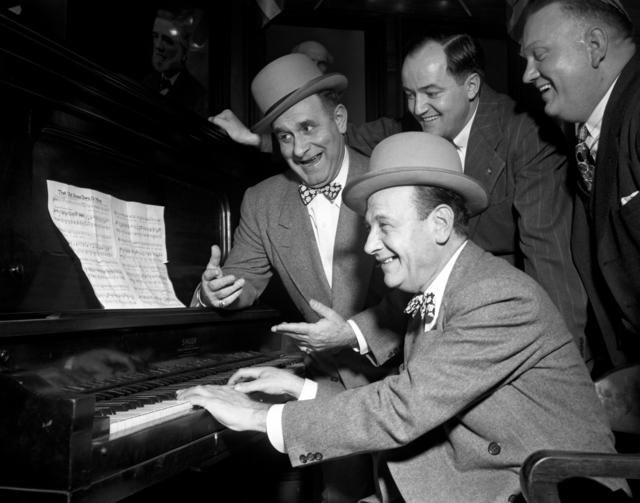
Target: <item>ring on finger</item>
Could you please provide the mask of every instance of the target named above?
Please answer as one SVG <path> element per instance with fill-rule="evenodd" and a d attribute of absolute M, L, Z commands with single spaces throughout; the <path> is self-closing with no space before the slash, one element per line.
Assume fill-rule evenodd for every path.
<path fill-rule="evenodd" d="M 219 303 L 219 307 L 224 308 L 226 304 L 225 303 L 225 302 L 221 300 Z"/>

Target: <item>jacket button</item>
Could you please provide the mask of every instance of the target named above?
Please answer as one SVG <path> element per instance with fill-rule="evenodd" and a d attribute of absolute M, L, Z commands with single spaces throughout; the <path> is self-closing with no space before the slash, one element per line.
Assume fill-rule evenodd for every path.
<path fill-rule="evenodd" d="M 515 503 L 517 500 L 517 495 L 513 494 L 508 497 L 508 503 Z"/>
<path fill-rule="evenodd" d="M 392 358 L 395 354 L 394 351 L 391 351 L 390 353 L 389 351 L 388 358 Z"/>
<path fill-rule="evenodd" d="M 320 453 L 316 453 L 315 456 L 315 460 L 317 461 L 321 461 L 323 459 L 323 455 Z"/>
<path fill-rule="evenodd" d="M 492 455 L 497 455 L 501 452 L 501 448 L 499 444 L 495 442 L 491 442 L 488 447 L 488 452 Z"/>
<path fill-rule="evenodd" d="M 333 382 L 338 382 L 339 380 L 339 378 L 337 377 L 332 377 L 329 379 Z"/>
<path fill-rule="evenodd" d="M 310 462 L 315 460 L 315 455 L 312 453 L 308 453 L 306 459 Z"/>
<path fill-rule="evenodd" d="M 304 464 L 307 463 L 307 458 L 303 453 L 299 458 L 300 462 Z"/>

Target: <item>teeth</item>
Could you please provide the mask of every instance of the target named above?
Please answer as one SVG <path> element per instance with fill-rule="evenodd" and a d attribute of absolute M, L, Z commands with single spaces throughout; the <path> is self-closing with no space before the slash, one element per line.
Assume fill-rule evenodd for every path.
<path fill-rule="evenodd" d="M 540 92 L 543 93 L 551 88 L 550 84 L 548 84 L 541 86 L 539 89 Z"/>
<path fill-rule="evenodd" d="M 387 259 L 382 262 L 382 264 L 387 264 L 394 260 L 394 257 L 391 257 Z"/>
<path fill-rule="evenodd" d="M 424 122 L 429 122 L 433 121 L 437 119 L 442 116 L 439 114 L 437 115 L 435 115 L 427 117 L 423 117 L 422 120 Z"/>
<path fill-rule="evenodd" d="M 307 160 L 303 161 L 301 161 L 301 164 L 305 165 L 309 165 L 314 163 L 320 158 L 321 154 L 317 154 L 317 155 Z"/>

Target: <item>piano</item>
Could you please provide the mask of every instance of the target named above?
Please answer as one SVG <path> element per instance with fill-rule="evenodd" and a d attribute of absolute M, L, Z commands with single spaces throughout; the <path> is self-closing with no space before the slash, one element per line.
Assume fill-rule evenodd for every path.
<path fill-rule="evenodd" d="M 283 310 L 265 302 L 238 313 L 194 308 L 130 309 L 102 309 L 78 258 L 47 213 L 47 180 L 99 191 L 119 199 L 164 207 L 168 273 L 178 299 L 187 306 L 215 242 L 225 257 L 230 248 L 244 190 L 272 173 L 253 168 L 263 161 L 258 153 L 236 146 L 202 118 L 166 100 L 128 77 L 110 72 L 24 25 L 8 12 L 0 16 L 0 325 L 0 502 L 113 502 L 128 498 L 190 468 L 207 468 L 265 439 L 264 434 L 229 432 L 204 409 L 195 409 L 175 399 L 175 389 L 200 384 L 223 384 L 237 368 L 264 364 L 299 371 L 302 360 L 299 354 L 286 354 L 269 328 L 283 319 Z"/>

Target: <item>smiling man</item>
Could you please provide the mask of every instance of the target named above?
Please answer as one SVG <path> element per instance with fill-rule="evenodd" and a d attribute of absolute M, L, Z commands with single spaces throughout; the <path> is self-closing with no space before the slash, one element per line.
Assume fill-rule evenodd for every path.
<path fill-rule="evenodd" d="M 274 331 L 296 337 L 298 345 L 309 354 L 305 362 L 308 374 L 336 393 L 373 382 L 397 370 L 406 320 L 399 306 L 406 301 L 394 295 L 380 302 L 389 291 L 383 284 L 381 271 L 374 268 L 375 260 L 363 252 L 366 234 L 362 217 L 342 204 L 342 189 L 349 180 L 368 171 L 368 159 L 346 147 L 343 136 L 347 122 L 347 110 L 339 101 L 340 94 L 347 86 L 347 78 L 337 73 L 323 74 L 312 60 L 302 54 L 291 54 L 277 59 L 261 70 L 252 83 L 252 94 L 265 117 L 251 128 L 260 134 L 272 129 L 290 169 L 247 190 L 242 203 L 240 221 L 234 237 L 234 243 L 224 267 L 220 268 L 220 250 L 214 245 L 211 259 L 193 299 L 192 306 L 238 309 L 251 306 L 264 290 L 273 274 L 278 275 L 304 323 L 289 323 L 274 327 Z M 323 502 L 355 502 L 371 491 L 372 470 L 370 457 L 362 456 L 331 463 L 323 467 L 325 484 Z"/>
<path fill-rule="evenodd" d="M 523 36 L 521 53 L 528 60 L 523 80 L 540 90 L 547 114 L 565 121 L 576 123 L 577 138 L 576 157 L 578 168 L 573 175 L 577 180 L 579 189 L 573 223 L 572 250 L 597 321 L 597 329 L 602 335 L 608 356 L 607 367 L 640 360 L 640 181 L 640 62 L 633 39 L 633 24 L 618 0 L 544 1 L 534 2 L 529 10 Z"/>
<path fill-rule="evenodd" d="M 501 259 L 485 252 L 467 239 L 468 219 L 487 208 L 487 194 L 475 180 L 463 174 L 456 149 L 446 140 L 427 133 L 402 133 L 384 140 L 374 149 L 369 172 L 348 182 L 343 201 L 357 214 L 365 214 L 369 233 L 364 250 L 381 264 L 386 285 L 416 295 L 405 308 L 412 316 L 406 331 L 402 372 L 372 384 L 332 396 L 321 383 L 314 397 L 272 406 L 250 400 L 244 392 L 288 393 L 298 398 L 309 383 L 280 369 L 241 369 L 229 380 L 229 386 L 201 386 L 178 392 L 180 397 L 205 408 L 230 429 L 265 431 L 276 448 L 287 453 L 293 466 L 306 466 L 355 454 L 377 451 L 376 493 L 363 501 L 420 503 L 525 502 L 520 492 L 519 469 L 527 456 L 538 449 L 614 452 L 613 437 L 588 372 L 557 309 L 536 282 Z M 607 487 L 590 487 L 589 499 L 574 491 L 570 501 L 606 501 Z M 624 481 L 607 481 L 612 489 L 628 490 Z"/>

